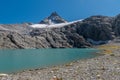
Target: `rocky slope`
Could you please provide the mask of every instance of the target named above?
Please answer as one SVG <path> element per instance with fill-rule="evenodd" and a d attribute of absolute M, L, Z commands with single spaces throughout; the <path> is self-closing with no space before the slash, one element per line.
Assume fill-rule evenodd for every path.
<path fill-rule="evenodd" d="M 64 32 L 64 33 L 58 30 L 52 30 L 48 32 L 49 33 L 44 32 L 38 36 L 33 36 L 33 37 L 29 35 L 26 35 L 15 32 L 11 32 L 5 31 L 0 33 L 0 48 L 10 48 L 10 49 L 14 48 L 18 48 L 22 49 L 27 48 L 61 48 L 70 47 L 68 48 L 73 47 L 86 47 L 90 46 L 90 44 L 86 42 L 86 40 L 81 36 L 76 33 L 66 32 L 68 31 Z"/>
<path fill-rule="evenodd" d="M 91 47 L 93 44 L 90 40 L 98 42 L 100 42 L 99 45 L 109 40 L 111 40 L 115 38 L 120 36 L 120 24 L 119 26 L 120 20 L 120 15 L 113 17 L 102 16 L 98 15 L 99 16 L 92 16 L 88 18 L 81 21 L 75 22 L 66 26 L 64 26 L 60 28 L 47 29 L 47 32 L 46 29 L 37 29 L 39 30 L 32 29 L 28 26 L 32 25 L 27 23 L 21 24 L 11 24 L 7 25 L 1 24 L 0 27 L 0 48 L 3 49 L 14 49 L 18 48 L 22 49 L 27 48 L 68 48 L 75 47 L 80 48 L 87 47 Z M 55 12 L 54 12 L 47 18 L 41 21 L 40 24 L 52 24 L 67 23 L 67 21 L 66 21 L 62 18 Z M 34 35 L 38 33 L 40 34 L 38 35 Z M 32 32 L 32 36 L 31 34 Z M 101 42 L 99 41 L 103 41 Z"/>

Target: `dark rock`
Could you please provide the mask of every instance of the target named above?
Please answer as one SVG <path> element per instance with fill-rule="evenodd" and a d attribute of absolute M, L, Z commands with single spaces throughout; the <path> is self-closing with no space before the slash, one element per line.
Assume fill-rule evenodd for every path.
<path fill-rule="evenodd" d="M 113 30 L 114 30 L 116 36 L 120 36 L 120 14 L 116 16 L 114 20 L 113 26 Z"/>
<path fill-rule="evenodd" d="M 68 43 L 74 47 L 81 48 L 85 47 L 83 48 L 87 47 L 90 47 L 92 45 L 85 41 L 85 39 L 83 37 L 76 33 L 72 33 L 68 32 L 66 35 L 66 36 L 68 39 Z"/>
<path fill-rule="evenodd" d="M 103 41 L 108 40 L 112 40 L 114 38 L 112 32 L 112 18 L 111 17 L 101 16 L 94 16 L 90 17 L 84 20 L 82 24 L 79 25 L 79 27 L 77 27 L 77 32 L 85 38 L 87 39 L 88 38 L 92 39 L 96 41 L 103 40 Z"/>

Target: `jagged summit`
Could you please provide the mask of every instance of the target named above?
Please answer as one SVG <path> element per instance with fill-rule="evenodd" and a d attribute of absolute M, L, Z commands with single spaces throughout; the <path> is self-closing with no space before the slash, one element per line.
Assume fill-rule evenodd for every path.
<path fill-rule="evenodd" d="M 40 24 L 54 24 L 63 23 L 68 22 L 62 18 L 62 17 L 57 14 L 57 12 L 52 12 L 50 16 L 41 21 Z"/>
<path fill-rule="evenodd" d="M 52 12 L 50 16 L 48 17 L 59 16 L 57 12 Z"/>

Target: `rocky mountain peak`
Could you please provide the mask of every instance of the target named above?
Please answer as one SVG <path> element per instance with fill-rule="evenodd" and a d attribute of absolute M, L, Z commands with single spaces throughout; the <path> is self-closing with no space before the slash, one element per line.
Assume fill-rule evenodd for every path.
<path fill-rule="evenodd" d="M 59 16 L 57 12 L 52 12 L 50 16 L 52 17 L 57 16 Z"/>
<path fill-rule="evenodd" d="M 64 20 L 61 16 L 59 16 L 57 12 L 52 12 L 50 16 L 41 21 L 40 24 L 53 24 L 64 23 L 68 21 Z"/>

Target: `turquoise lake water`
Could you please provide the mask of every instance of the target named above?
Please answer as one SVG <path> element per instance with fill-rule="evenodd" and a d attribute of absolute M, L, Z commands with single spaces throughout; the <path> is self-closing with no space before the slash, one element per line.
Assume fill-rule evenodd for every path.
<path fill-rule="evenodd" d="M 92 48 L 88 49 L 87 48 L 85 49 L 76 49 L 72 48 L 74 49 L 31 49 L 15 50 L 0 50 L 0 73 L 5 73 L 14 72 L 26 69 L 41 68 L 51 66 L 62 64 L 63 64 L 76 60 L 80 59 L 91 58 L 96 56 L 98 55 L 94 53 L 98 51 L 98 50 Z"/>

